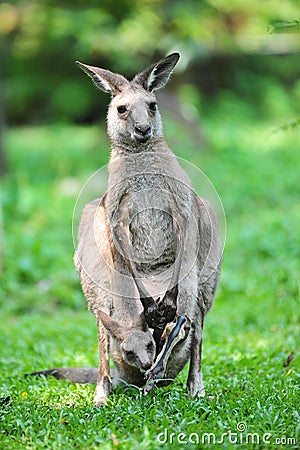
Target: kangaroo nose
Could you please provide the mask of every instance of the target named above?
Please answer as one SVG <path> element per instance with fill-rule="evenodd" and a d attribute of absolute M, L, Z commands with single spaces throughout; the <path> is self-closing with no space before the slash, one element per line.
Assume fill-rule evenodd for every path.
<path fill-rule="evenodd" d="M 142 372 L 144 371 L 146 372 L 149 368 L 150 370 L 150 368 L 152 364 L 149 362 L 145 363 L 143 363 L 142 366 Z"/>
<path fill-rule="evenodd" d="M 146 124 L 147 125 L 141 125 L 135 126 L 135 132 L 145 137 L 149 136 L 151 132 L 151 128 L 150 126 Z"/>

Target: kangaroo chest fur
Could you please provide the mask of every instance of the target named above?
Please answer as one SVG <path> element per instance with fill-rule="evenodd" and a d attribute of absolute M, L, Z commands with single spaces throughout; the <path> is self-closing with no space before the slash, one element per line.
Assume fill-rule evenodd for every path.
<path fill-rule="evenodd" d="M 139 271 L 146 273 L 164 270 L 174 262 L 176 254 L 176 243 L 173 219 L 174 211 L 174 204 L 183 201 L 179 209 L 184 213 L 188 207 L 188 200 L 189 192 L 186 192 L 186 187 L 172 176 L 168 174 L 169 169 L 174 163 L 175 155 L 165 154 L 148 154 L 142 155 L 126 156 L 127 169 L 124 173 L 124 158 L 121 171 L 119 168 L 119 163 L 115 161 L 110 166 L 110 178 L 108 194 L 108 211 L 110 221 L 114 223 L 118 222 L 127 226 L 130 241 L 132 248 L 132 256 Z M 174 195 L 178 191 L 180 195 Z"/>
<path fill-rule="evenodd" d="M 129 224 L 129 228 L 133 250 L 133 255 L 138 267 L 142 271 L 154 270 L 162 266 L 166 266 L 172 263 L 175 257 L 175 247 L 172 217 L 170 207 L 170 201 L 168 197 L 168 192 L 162 190 L 157 187 L 148 186 L 153 180 L 146 177 L 141 177 L 144 179 L 138 180 L 137 185 L 141 183 L 144 187 L 130 193 L 128 201 Z"/>
<path fill-rule="evenodd" d="M 172 214 L 170 206 L 170 194 L 163 184 L 162 176 L 149 174 L 136 175 L 136 176 L 130 180 L 130 184 L 125 187 L 126 191 L 121 200 L 118 208 L 121 212 L 122 220 L 128 225 L 129 236 L 132 248 L 132 255 L 137 267 L 141 272 L 156 271 L 173 263 L 175 256 L 176 248 L 174 240 L 173 223 Z"/>

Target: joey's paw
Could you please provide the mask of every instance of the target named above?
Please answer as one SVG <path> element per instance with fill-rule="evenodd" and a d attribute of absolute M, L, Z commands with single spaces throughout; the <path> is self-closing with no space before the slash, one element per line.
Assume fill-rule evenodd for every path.
<path fill-rule="evenodd" d="M 153 389 L 155 385 L 155 383 L 152 379 L 151 381 L 149 381 L 146 385 L 143 390 L 143 393 L 145 396 L 149 394 Z"/>
<path fill-rule="evenodd" d="M 143 394 L 146 395 L 153 390 L 154 386 L 155 388 L 156 381 L 159 381 L 162 377 L 158 375 L 157 377 L 153 375 L 151 375 L 148 379 L 146 384 L 143 390 Z"/>

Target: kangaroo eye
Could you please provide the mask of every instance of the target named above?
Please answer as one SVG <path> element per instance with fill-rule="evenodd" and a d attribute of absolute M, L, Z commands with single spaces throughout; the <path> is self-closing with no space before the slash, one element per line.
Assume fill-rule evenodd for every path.
<path fill-rule="evenodd" d="M 150 342 L 147 346 L 147 351 L 151 351 L 153 348 L 153 344 Z"/>
<path fill-rule="evenodd" d="M 126 353 L 127 357 L 131 358 L 135 356 L 134 352 L 132 351 L 127 351 Z"/>
<path fill-rule="evenodd" d="M 122 105 L 117 107 L 118 113 L 122 114 L 126 112 L 127 110 L 126 106 Z"/>
<path fill-rule="evenodd" d="M 151 111 L 155 112 L 156 110 L 156 106 L 158 105 L 154 102 L 153 102 L 149 104 L 149 107 Z"/>

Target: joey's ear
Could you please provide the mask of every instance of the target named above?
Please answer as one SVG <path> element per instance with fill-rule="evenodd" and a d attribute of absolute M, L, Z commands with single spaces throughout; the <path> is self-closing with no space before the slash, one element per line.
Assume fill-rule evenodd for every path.
<path fill-rule="evenodd" d="M 134 322 L 133 326 L 139 328 L 143 330 L 141 331 L 147 331 L 148 327 L 146 322 L 144 312 L 142 312 L 137 318 Z"/>
<path fill-rule="evenodd" d="M 94 83 L 97 87 L 105 92 L 111 93 L 113 96 L 119 93 L 123 90 L 125 86 L 129 84 L 127 79 L 121 75 L 113 73 L 107 70 L 92 66 L 76 61 L 80 68 L 89 76 L 90 76 Z"/>
<path fill-rule="evenodd" d="M 126 336 L 127 328 L 121 325 L 105 313 L 103 311 L 99 311 L 99 316 L 103 325 L 106 329 L 110 335 L 118 340 L 124 340 Z"/>
<path fill-rule="evenodd" d="M 152 65 L 139 74 L 137 74 L 133 81 L 137 83 L 142 85 L 145 89 L 151 92 L 157 89 L 163 88 L 168 81 L 172 72 L 180 57 L 180 53 L 172 53 L 157 63 Z"/>

